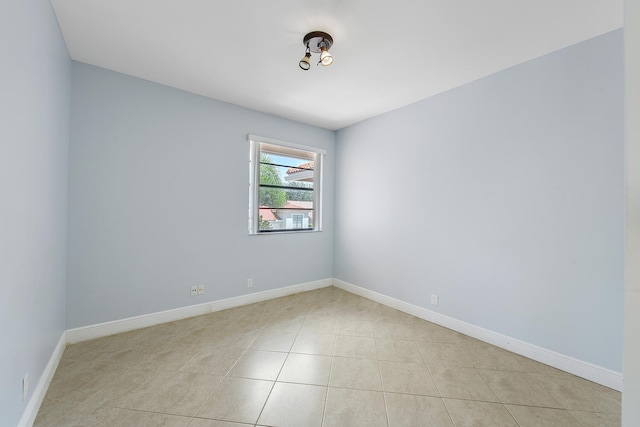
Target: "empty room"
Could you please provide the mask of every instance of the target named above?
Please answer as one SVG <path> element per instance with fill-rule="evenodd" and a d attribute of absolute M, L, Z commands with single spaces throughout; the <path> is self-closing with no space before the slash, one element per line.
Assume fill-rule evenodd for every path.
<path fill-rule="evenodd" d="M 458 1 L 334 2 L 7 0 L 0 8 L 0 118 L 0 281 L 1 287 L 0 426 L 153 426 L 200 427 L 281 426 L 559 426 L 640 426 L 640 119 L 640 6 L 629 0 Z"/>

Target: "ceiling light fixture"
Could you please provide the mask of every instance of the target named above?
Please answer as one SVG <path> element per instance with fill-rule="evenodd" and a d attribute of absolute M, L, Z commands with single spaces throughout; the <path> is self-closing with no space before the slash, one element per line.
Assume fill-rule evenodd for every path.
<path fill-rule="evenodd" d="M 299 64 L 300 68 L 306 71 L 310 69 L 310 62 L 311 52 L 316 53 L 320 53 L 320 59 L 318 63 L 324 66 L 330 66 L 333 62 L 333 58 L 329 51 L 333 43 L 332 37 L 327 33 L 319 31 L 314 31 L 305 35 L 303 39 L 303 43 L 306 48 L 305 56 L 300 60 Z"/>

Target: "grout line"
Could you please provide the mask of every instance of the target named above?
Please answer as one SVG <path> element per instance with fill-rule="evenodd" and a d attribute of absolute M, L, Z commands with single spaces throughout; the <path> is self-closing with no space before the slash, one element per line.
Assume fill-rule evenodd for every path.
<path fill-rule="evenodd" d="M 322 426 L 326 425 L 325 424 L 327 407 L 328 403 L 328 399 L 331 386 L 331 381 L 335 356 L 335 337 L 334 335 L 334 340 L 331 358 L 331 361 L 329 373 L 329 377 L 327 383 L 327 389 L 326 391 L 324 404 L 322 418 Z"/>
<path fill-rule="evenodd" d="M 272 384 L 272 386 L 269 392 L 255 421 L 255 422 L 252 424 L 257 425 L 260 418 L 270 398 L 276 383 L 276 381 L 275 380 Z"/>
<path fill-rule="evenodd" d="M 380 379 L 381 391 L 383 397 L 383 401 L 385 406 L 385 414 L 387 423 L 387 427 L 389 427 L 389 414 L 384 384 L 383 381 L 380 368 L 380 362 L 379 358 L 376 362 L 378 369 L 378 375 Z"/>
<path fill-rule="evenodd" d="M 454 427 L 456 426 L 456 424 L 447 405 L 446 404 L 445 399 L 441 397 L 440 399 L 442 403 L 443 404 L 451 422 Z"/>
<path fill-rule="evenodd" d="M 507 412 L 518 426 L 522 426 L 515 418 L 511 412 L 508 409 L 505 405 L 506 404 L 502 403 L 502 406 Z M 578 422 L 579 424 L 583 424 L 579 421 Z"/>

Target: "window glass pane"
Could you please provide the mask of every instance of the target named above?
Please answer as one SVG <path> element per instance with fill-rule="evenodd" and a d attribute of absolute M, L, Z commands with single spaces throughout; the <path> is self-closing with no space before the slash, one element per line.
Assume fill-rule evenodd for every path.
<path fill-rule="evenodd" d="M 286 204 L 293 204 L 297 206 L 301 206 L 305 209 L 313 209 L 313 192 L 302 189 L 291 189 L 267 187 L 261 186 L 259 194 L 259 203 L 260 207 L 280 208 L 287 208 Z"/>
<path fill-rule="evenodd" d="M 313 166 L 313 161 L 296 157 L 272 154 L 261 152 L 260 159 L 259 223 L 260 231 L 278 230 L 313 229 L 313 179 L 314 175 Z"/>
<path fill-rule="evenodd" d="M 313 162 L 309 162 L 301 163 L 299 159 L 294 166 L 284 166 L 277 162 L 278 159 L 263 154 L 261 155 L 260 172 L 260 185 L 273 185 L 289 187 L 297 187 L 313 189 L 314 172 L 313 167 Z"/>
<path fill-rule="evenodd" d="M 313 190 L 314 171 L 313 170 L 314 163 L 300 159 L 284 156 L 278 156 L 260 153 L 260 183 L 259 202 L 260 206 L 279 208 L 284 207 L 287 203 L 296 201 L 307 202 L 304 207 L 308 209 L 313 209 L 312 203 L 314 195 Z"/>
<path fill-rule="evenodd" d="M 259 210 L 259 231 L 272 231 L 313 229 L 313 210 L 297 209 L 293 210 L 261 207 Z"/>
<path fill-rule="evenodd" d="M 279 231 L 321 230 L 321 214 L 315 211 L 321 205 L 315 201 L 322 181 L 320 175 L 322 154 L 302 147 L 293 147 L 286 144 L 280 145 L 274 142 L 259 142 L 254 146 L 252 153 L 252 182 L 250 191 L 249 233 Z M 313 169 L 317 164 L 318 170 Z"/>

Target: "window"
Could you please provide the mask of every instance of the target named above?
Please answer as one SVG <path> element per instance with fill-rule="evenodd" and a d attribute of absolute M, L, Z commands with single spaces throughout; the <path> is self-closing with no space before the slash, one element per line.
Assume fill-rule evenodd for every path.
<path fill-rule="evenodd" d="M 308 218 L 301 214 L 292 214 L 292 225 L 294 229 L 301 228 L 303 228 L 304 220 L 303 222 L 303 217 Z M 308 223 L 307 226 L 308 228 Z"/>
<path fill-rule="evenodd" d="M 250 185 L 249 208 L 249 233 L 254 234 L 284 232 L 321 231 L 321 204 L 322 160 L 325 150 L 249 135 L 250 147 Z"/>

